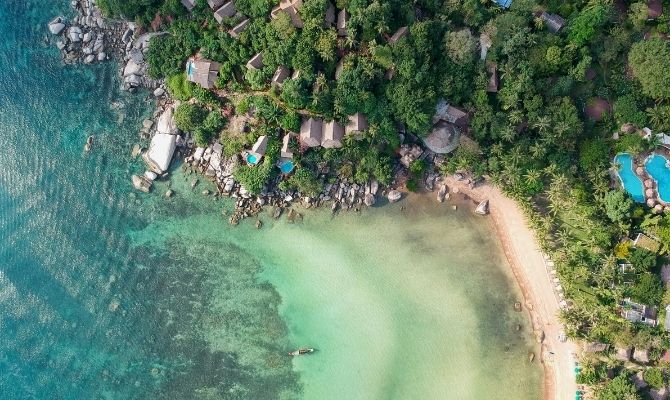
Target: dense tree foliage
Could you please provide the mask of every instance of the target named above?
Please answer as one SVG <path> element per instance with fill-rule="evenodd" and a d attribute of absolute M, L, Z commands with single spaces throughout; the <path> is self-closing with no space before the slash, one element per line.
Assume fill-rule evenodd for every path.
<path fill-rule="evenodd" d="M 636 78 L 639 80 L 646 95 L 658 100 L 665 99 L 670 99 L 670 67 L 670 46 L 667 41 L 660 39 L 643 40 L 633 45 L 630 51 L 628 58 L 629 64 Z"/>

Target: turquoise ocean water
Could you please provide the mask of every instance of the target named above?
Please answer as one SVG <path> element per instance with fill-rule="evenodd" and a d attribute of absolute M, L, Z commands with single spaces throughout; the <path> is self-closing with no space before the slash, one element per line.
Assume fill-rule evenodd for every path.
<path fill-rule="evenodd" d="M 308 218 L 304 225 L 274 224 L 264 215 L 265 227 L 258 233 L 249 221 L 236 228 L 229 227 L 221 213 L 232 205 L 200 194 L 207 183 L 190 190 L 191 179 L 175 169 L 172 185 L 177 197 L 164 200 L 165 183 L 149 196 L 132 192 L 129 175 L 143 171 L 141 162 L 129 156 L 142 120 L 153 112 L 145 94 L 129 95 L 119 91 L 115 65 L 63 66 L 53 43 L 46 44 L 46 21 L 69 10 L 67 0 L 7 0 L 0 2 L 0 220 L 0 399 L 9 399 L 445 399 L 536 399 L 540 392 L 540 368 L 527 362 L 528 351 L 535 351 L 526 315 L 511 312 L 511 304 L 519 298 L 489 227 L 477 224 L 467 212 L 452 213 L 419 204 L 414 212 L 398 219 L 399 207 L 379 208 L 359 218 L 347 215 L 332 221 L 324 212 Z M 291 359 L 285 352 L 308 344 L 320 350 L 311 358 Z M 82 148 L 88 135 L 96 135 L 94 150 L 86 155 Z"/>

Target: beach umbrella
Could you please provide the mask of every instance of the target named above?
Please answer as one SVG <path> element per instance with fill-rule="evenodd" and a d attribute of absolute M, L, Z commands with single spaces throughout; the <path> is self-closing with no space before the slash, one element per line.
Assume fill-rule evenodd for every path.
<path fill-rule="evenodd" d="M 652 189 L 646 189 L 645 192 L 646 197 L 650 198 L 654 197 L 654 190 Z"/>
<path fill-rule="evenodd" d="M 646 179 L 644 182 L 645 189 L 646 188 L 651 188 L 653 187 L 653 183 L 651 179 Z"/>
<path fill-rule="evenodd" d="M 654 207 L 655 203 L 654 199 L 650 198 L 646 201 L 647 206 L 652 207 Z"/>
<path fill-rule="evenodd" d="M 659 212 L 663 211 L 663 206 L 660 204 L 656 204 L 654 208 L 655 211 Z"/>
<path fill-rule="evenodd" d="M 639 175 L 643 175 L 644 171 L 643 167 L 639 166 L 636 169 L 636 173 Z"/>

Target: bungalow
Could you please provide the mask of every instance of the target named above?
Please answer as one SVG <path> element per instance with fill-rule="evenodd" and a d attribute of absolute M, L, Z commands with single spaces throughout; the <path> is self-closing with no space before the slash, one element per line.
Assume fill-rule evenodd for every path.
<path fill-rule="evenodd" d="M 644 372 L 640 371 L 639 372 L 632 376 L 631 379 L 633 383 L 638 390 L 648 387 L 647 383 L 644 379 L 643 373 Z"/>
<path fill-rule="evenodd" d="M 255 143 L 250 151 L 246 151 L 245 158 L 248 164 L 254 165 L 258 164 L 262 158 L 265 154 L 267 149 L 268 139 L 269 138 L 265 135 L 259 137 Z"/>
<path fill-rule="evenodd" d="M 348 122 L 345 127 L 345 135 L 355 134 L 359 134 L 363 132 L 368 129 L 368 122 L 367 118 L 364 114 L 360 113 L 355 114 L 348 117 Z"/>
<path fill-rule="evenodd" d="M 433 124 L 437 123 L 438 121 L 443 120 L 455 125 L 461 129 L 466 129 L 468 125 L 468 117 L 467 113 L 463 110 L 459 108 L 449 105 L 445 98 L 441 98 L 438 102 L 436 106 L 436 110 L 434 115 L 432 119 Z"/>
<path fill-rule="evenodd" d="M 284 12 L 289 16 L 294 27 L 298 28 L 302 28 L 304 24 L 299 14 L 299 11 L 303 4 L 302 0 L 281 0 L 279 5 L 272 9 L 271 14 L 271 18 L 274 19 L 279 16 L 280 12 Z"/>
<path fill-rule="evenodd" d="M 649 307 L 643 304 L 636 303 L 628 299 L 624 299 L 621 303 L 622 308 L 621 313 L 622 317 L 633 323 L 641 323 L 652 326 L 656 326 L 657 322 L 657 311 L 655 307 Z"/>
<path fill-rule="evenodd" d="M 336 28 L 337 28 L 338 36 L 342 37 L 346 37 L 347 35 L 347 28 L 349 19 L 349 15 L 346 9 L 342 9 L 338 14 Z"/>
<path fill-rule="evenodd" d="M 328 6 L 324 17 L 324 27 L 329 28 L 336 23 L 336 10 L 334 6 L 331 2 L 328 2 Z"/>
<path fill-rule="evenodd" d="M 389 44 L 394 44 L 399 40 L 404 37 L 409 33 L 408 28 L 409 27 L 405 26 L 400 28 L 388 39 Z"/>
<path fill-rule="evenodd" d="M 638 233 L 638 234 L 633 242 L 633 246 L 637 248 L 638 247 L 657 253 L 660 249 L 660 243 L 656 240 L 650 237 L 643 233 Z"/>
<path fill-rule="evenodd" d="M 325 148 L 337 148 L 342 147 L 342 139 L 344 135 L 344 127 L 336 121 L 332 120 L 327 122 L 323 125 L 321 146 Z"/>
<path fill-rule="evenodd" d="M 487 85 L 486 91 L 490 93 L 495 93 L 498 91 L 499 81 L 497 70 L 497 64 L 493 63 L 487 63 L 487 71 L 489 75 L 489 79 Z"/>
<path fill-rule="evenodd" d="M 214 16 L 218 23 L 222 24 L 224 19 L 232 17 L 236 14 L 236 10 L 233 1 L 229 1 L 214 12 Z"/>
<path fill-rule="evenodd" d="M 250 21 L 249 17 L 239 23 L 227 32 L 234 38 L 238 38 L 240 34 L 244 31 L 250 22 Z"/>
<path fill-rule="evenodd" d="M 287 68 L 283 66 L 279 66 L 272 78 L 272 84 L 279 85 L 280 85 L 287 79 L 288 79 L 291 74 L 290 70 Z"/>
<path fill-rule="evenodd" d="M 214 87 L 221 66 L 219 63 L 205 59 L 197 60 L 192 58 L 187 61 L 186 70 L 187 80 L 198 84 L 204 88 L 209 89 Z"/>
<path fill-rule="evenodd" d="M 181 0 L 181 4 L 190 12 L 192 11 L 196 4 L 195 5 L 195 0 Z"/>
<path fill-rule="evenodd" d="M 293 153 L 290 149 L 289 144 L 290 144 L 291 134 L 287 132 L 282 139 L 282 146 L 280 156 L 282 158 L 293 158 Z"/>
<path fill-rule="evenodd" d="M 255 55 L 247 62 L 246 67 L 249 69 L 261 69 L 263 66 L 263 56 L 262 52 Z"/>
<path fill-rule="evenodd" d="M 322 137 L 323 120 L 316 118 L 311 118 L 304 119 L 301 125 L 300 134 L 300 140 L 304 146 L 311 147 L 316 147 L 321 145 Z"/>
<path fill-rule="evenodd" d="M 453 124 L 444 120 L 440 120 L 435 124 L 433 126 L 433 131 L 426 137 L 422 139 L 427 148 L 435 153 L 440 154 L 445 154 L 454 150 L 459 145 L 460 130 Z"/>
<path fill-rule="evenodd" d="M 207 0 L 208 5 L 209 5 L 212 10 L 216 10 L 220 8 L 224 3 L 227 0 Z"/>
<path fill-rule="evenodd" d="M 566 22 L 562 17 L 556 14 L 551 14 L 544 11 L 540 14 L 540 17 L 545 23 L 550 32 L 556 34 L 565 26 Z"/>

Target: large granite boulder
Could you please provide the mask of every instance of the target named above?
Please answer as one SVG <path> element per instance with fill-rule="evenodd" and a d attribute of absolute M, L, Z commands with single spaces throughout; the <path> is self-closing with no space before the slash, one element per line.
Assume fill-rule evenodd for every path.
<path fill-rule="evenodd" d="M 399 191 L 395 190 L 391 190 L 387 195 L 388 200 L 391 202 L 395 202 L 399 201 L 402 197 L 402 193 Z"/>
<path fill-rule="evenodd" d="M 56 17 L 55 19 L 50 22 L 49 22 L 48 26 L 49 30 L 52 34 L 57 35 L 61 33 L 65 28 L 65 25 L 61 17 Z"/>
<path fill-rule="evenodd" d="M 81 28 L 77 26 L 73 26 L 68 29 L 68 38 L 73 42 L 80 42 L 83 36 Z"/>

